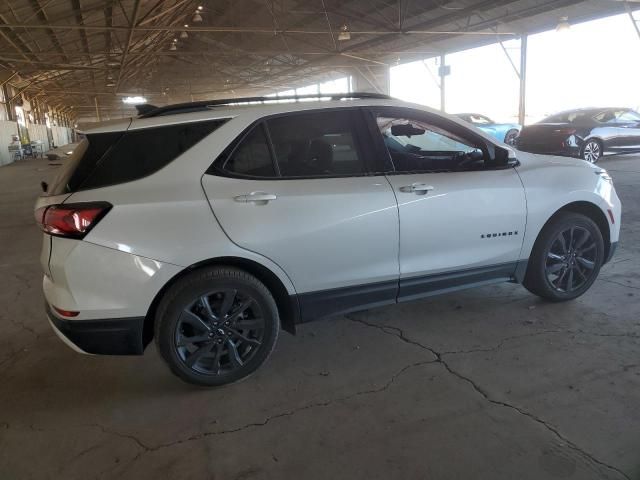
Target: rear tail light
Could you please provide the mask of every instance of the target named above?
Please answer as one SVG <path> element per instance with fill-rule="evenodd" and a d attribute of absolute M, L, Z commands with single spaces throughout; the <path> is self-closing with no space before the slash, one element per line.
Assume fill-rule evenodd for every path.
<path fill-rule="evenodd" d="M 80 239 L 84 237 L 106 214 L 113 206 L 106 202 L 89 202 L 87 203 L 63 204 L 44 207 L 37 209 L 35 213 L 36 219 L 42 230 L 46 233 L 57 236 Z"/>

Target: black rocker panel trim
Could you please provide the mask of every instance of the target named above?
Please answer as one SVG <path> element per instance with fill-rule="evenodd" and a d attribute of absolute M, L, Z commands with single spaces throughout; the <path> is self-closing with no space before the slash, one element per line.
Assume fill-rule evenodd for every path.
<path fill-rule="evenodd" d="M 300 308 L 300 322 L 306 322 L 327 316 L 343 314 L 359 310 L 396 303 L 398 287 L 397 279 L 391 281 L 332 289 L 301 294 L 297 295 Z"/>
<path fill-rule="evenodd" d="M 141 355 L 144 350 L 142 334 L 143 330 L 144 317 L 92 320 L 64 320 L 53 315 L 47 304 L 47 314 L 54 325 L 65 337 L 86 353 L 105 355 Z"/>
<path fill-rule="evenodd" d="M 495 265 L 473 268 L 452 272 L 448 272 L 399 280 L 400 284 L 398 299 L 401 302 L 454 291 L 486 284 L 513 280 L 518 262 L 510 262 Z"/>
<path fill-rule="evenodd" d="M 300 315 L 299 322 L 306 322 L 328 316 L 342 314 L 425 297 L 492 283 L 512 281 L 519 281 L 516 277 L 516 269 L 519 262 L 511 262 L 502 264 L 481 267 L 404 279 L 361 285 L 340 288 L 300 294 L 296 296 L 300 307 Z"/>

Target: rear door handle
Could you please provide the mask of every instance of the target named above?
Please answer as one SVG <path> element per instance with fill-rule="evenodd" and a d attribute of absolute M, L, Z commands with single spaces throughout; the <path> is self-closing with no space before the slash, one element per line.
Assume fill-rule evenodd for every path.
<path fill-rule="evenodd" d="M 432 190 L 434 190 L 434 187 L 423 183 L 413 183 L 413 184 L 405 186 L 400 187 L 400 191 L 406 193 L 414 193 L 419 195 L 423 195 Z"/>
<path fill-rule="evenodd" d="M 251 192 L 251 193 L 234 197 L 235 201 L 243 203 L 247 203 L 252 202 L 260 204 L 265 204 L 273 200 L 277 199 L 277 195 L 264 192 Z"/>

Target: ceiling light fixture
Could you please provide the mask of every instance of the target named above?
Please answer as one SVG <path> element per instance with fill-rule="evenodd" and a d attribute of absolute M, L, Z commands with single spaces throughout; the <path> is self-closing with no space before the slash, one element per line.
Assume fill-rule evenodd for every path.
<path fill-rule="evenodd" d="M 188 38 L 188 33 L 186 31 L 182 31 L 184 32 L 181 32 L 180 37 L 181 39 L 185 39 Z"/>
<path fill-rule="evenodd" d="M 116 86 L 116 83 L 114 82 L 109 82 L 105 85 L 108 87 L 112 87 Z"/>
<path fill-rule="evenodd" d="M 128 96 L 130 97 L 125 97 L 122 99 L 123 103 L 133 105 L 142 104 L 147 102 L 147 98 L 140 96 Z"/>
<path fill-rule="evenodd" d="M 111 61 L 107 61 L 106 65 L 109 67 L 118 67 L 120 66 L 120 62 L 113 60 L 109 60 Z"/>
<path fill-rule="evenodd" d="M 571 27 L 571 25 L 568 21 L 568 17 L 566 16 L 562 16 L 564 17 L 560 17 L 560 20 L 556 28 L 556 32 L 564 32 L 568 31 Z"/>
<path fill-rule="evenodd" d="M 202 11 L 203 9 L 203 5 L 202 7 L 201 5 L 197 7 L 197 10 Z"/>
<path fill-rule="evenodd" d="M 171 51 L 176 51 L 177 49 L 176 44 L 174 43 L 172 43 L 169 49 Z"/>
<path fill-rule="evenodd" d="M 338 40 L 340 41 L 344 41 L 349 40 L 352 38 L 351 37 L 348 26 L 345 24 L 343 24 L 338 35 Z"/>
<path fill-rule="evenodd" d="M 202 22 L 202 17 L 198 11 L 196 11 L 192 19 L 192 20 L 194 23 L 198 23 Z"/>

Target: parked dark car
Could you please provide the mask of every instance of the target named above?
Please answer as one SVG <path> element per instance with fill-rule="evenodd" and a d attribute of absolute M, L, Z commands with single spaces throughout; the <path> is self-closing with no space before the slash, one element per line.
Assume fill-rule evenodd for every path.
<path fill-rule="evenodd" d="M 640 151 L 640 113 L 627 108 L 591 108 L 566 111 L 549 117 L 535 124 L 530 125 L 523 128 L 517 140 L 517 148 L 527 152 L 578 157 L 595 164 L 605 153 L 627 153 Z"/>

